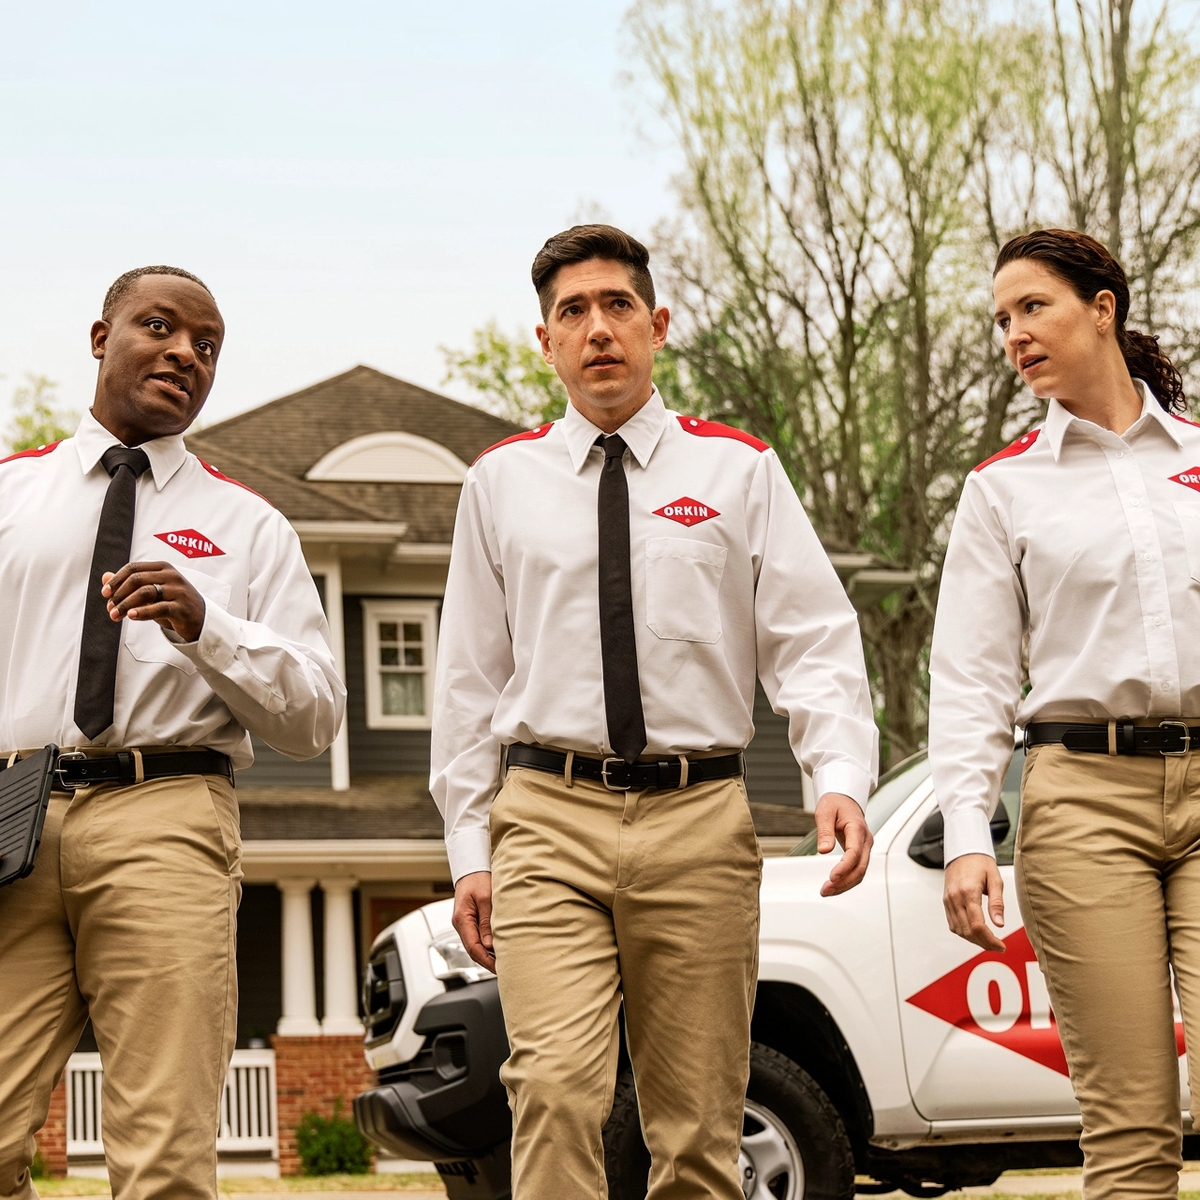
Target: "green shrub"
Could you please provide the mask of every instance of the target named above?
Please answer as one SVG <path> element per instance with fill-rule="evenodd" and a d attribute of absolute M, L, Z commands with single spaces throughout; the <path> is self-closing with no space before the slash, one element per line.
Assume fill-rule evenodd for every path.
<path fill-rule="evenodd" d="M 317 1176 L 341 1173 L 352 1174 L 367 1174 L 370 1168 L 372 1144 L 361 1134 L 354 1123 L 341 1115 L 342 1101 L 340 1097 L 335 1101 L 333 1115 L 327 1118 L 313 1112 L 305 1113 L 297 1127 L 296 1136 L 297 1150 L 305 1175 Z"/>
<path fill-rule="evenodd" d="M 31 1179 L 46 1179 L 50 1177 L 43 1158 L 39 1150 L 35 1155 L 30 1170 Z"/>

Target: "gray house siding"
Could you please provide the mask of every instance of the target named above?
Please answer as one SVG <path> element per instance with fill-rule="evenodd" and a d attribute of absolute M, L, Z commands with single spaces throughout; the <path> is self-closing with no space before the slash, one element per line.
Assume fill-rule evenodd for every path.
<path fill-rule="evenodd" d="M 756 683 L 754 714 L 755 735 L 746 751 L 746 785 L 749 798 L 757 803 L 793 805 L 802 806 L 801 773 L 791 749 L 788 736 L 789 730 L 788 720 L 773 713 L 760 684 Z"/>

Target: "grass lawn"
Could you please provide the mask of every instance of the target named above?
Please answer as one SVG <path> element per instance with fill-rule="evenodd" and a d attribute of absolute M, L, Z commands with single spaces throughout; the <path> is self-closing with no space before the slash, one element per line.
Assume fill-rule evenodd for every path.
<path fill-rule="evenodd" d="M 341 1192 L 376 1192 L 380 1193 L 439 1192 L 445 1190 L 437 1174 L 379 1174 L 312 1177 L 293 1177 L 275 1180 L 249 1177 L 223 1179 L 219 1181 L 220 1194 L 289 1194 Z M 68 1179 L 39 1179 L 34 1182 L 41 1197 L 111 1196 L 107 1181 L 72 1178 Z"/>

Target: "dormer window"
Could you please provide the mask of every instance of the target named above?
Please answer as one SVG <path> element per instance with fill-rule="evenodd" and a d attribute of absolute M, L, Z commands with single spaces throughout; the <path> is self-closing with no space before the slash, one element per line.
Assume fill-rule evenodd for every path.
<path fill-rule="evenodd" d="M 426 438 L 404 432 L 380 432 L 351 439 L 330 451 L 308 470 L 305 478 L 311 481 L 375 483 L 434 483 L 461 484 L 467 471 L 467 465 L 443 445 Z"/>

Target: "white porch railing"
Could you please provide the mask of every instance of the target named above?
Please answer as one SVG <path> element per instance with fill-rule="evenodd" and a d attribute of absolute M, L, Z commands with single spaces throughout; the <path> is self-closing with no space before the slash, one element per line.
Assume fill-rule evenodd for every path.
<path fill-rule="evenodd" d="M 275 1056 L 273 1050 L 235 1050 L 223 1090 L 216 1144 L 218 1152 L 257 1153 L 277 1158 Z M 67 1070 L 67 1158 L 102 1155 L 102 1095 L 103 1073 L 99 1055 L 95 1053 L 75 1053 L 69 1060 Z"/>

